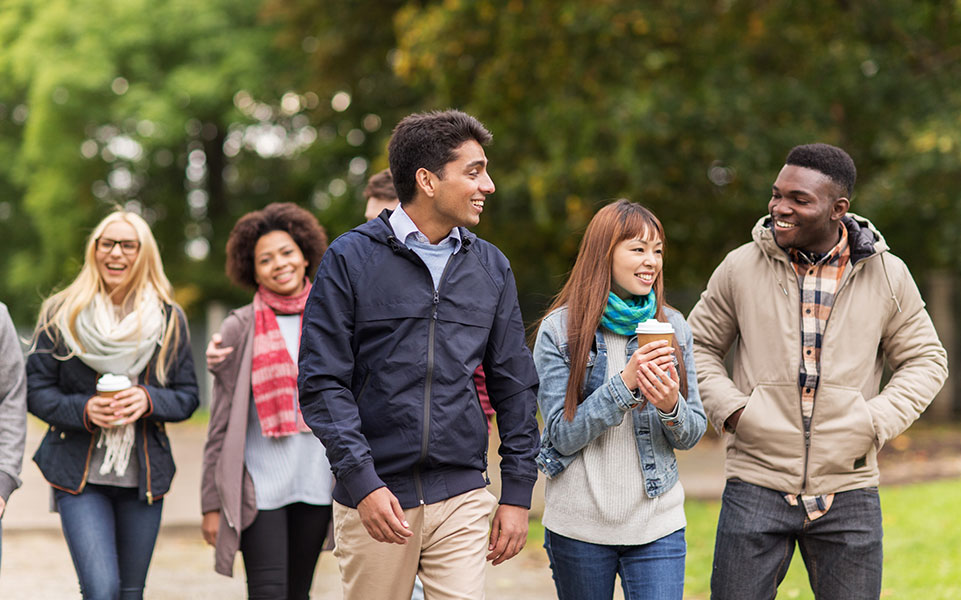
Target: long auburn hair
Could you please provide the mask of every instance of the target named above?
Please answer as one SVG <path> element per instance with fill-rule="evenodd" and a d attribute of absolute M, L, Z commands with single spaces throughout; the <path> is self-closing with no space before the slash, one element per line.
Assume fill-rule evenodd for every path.
<path fill-rule="evenodd" d="M 75 279 L 64 289 L 48 297 L 42 304 L 30 351 L 35 351 L 40 332 L 46 333 L 56 346 L 62 338 L 60 331 L 66 327 L 75 341 L 79 339 L 76 328 L 76 321 L 81 311 L 89 305 L 98 294 L 109 296 L 96 264 L 96 243 L 107 227 L 114 222 L 125 222 L 132 226 L 136 232 L 140 247 L 139 252 L 131 268 L 125 294 L 119 301 L 122 306 L 139 306 L 142 295 L 148 287 L 152 287 L 161 302 L 172 307 L 177 306 L 173 299 L 173 289 L 165 274 L 157 244 L 148 224 L 138 214 L 118 209 L 105 217 L 93 230 L 86 241 L 83 266 Z M 160 384 L 165 384 L 169 364 L 182 334 L 177 310 L 171 309 L 168 314 L 160 349 L 157 355 L 156 375 Z M 70 359 L 75 353 L 71 351 L 65 355 L 56 357 L 62 360 Z"/>
<path fill-rule="evenodd" d="M 601 208 L 590 221 L 581 242 L 573 268 L 564 286 L 554 299 L 544 316 L 537 322 L 538 328 L 548 314 L 561 307 L 567 307 L 568 346 L 571 362 L 564 406 L 564 417 L 572 422 L 579 404 L 584 401 L 584 381 L 587 362 L 611 289 L 613 253 L 616 246 L 625 240 L 649 238 L 652 234 L 663 243 L 662 250 L 666 254 L 666 239 L 662 225 L 656 216 L 644 206 L 626 199 L 620 199 Z M 656 300 L 655 318 L 659 321 L 667 321 L 664 311 L 664 302 L 663 265 L 653 284 Z M 686 370 L 676 335 L 674 339 L 675 355 L 678 360 L 678 372 L 681 394 L 687 396 Z"/>

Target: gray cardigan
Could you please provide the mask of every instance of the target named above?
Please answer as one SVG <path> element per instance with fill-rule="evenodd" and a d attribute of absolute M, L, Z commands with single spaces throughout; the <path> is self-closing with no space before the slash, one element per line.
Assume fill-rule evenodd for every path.
<path fill-rule="evenodd" d="M 252 303 L 230 313 L 221 327 L 222 346 L 234 348 L 225 360 L 212 368 L 214 384 L 208 433 L 204 451 L 201 496 L 202 513 L 220 510 L 220 524 L 216 541 L 215 570 L 223 575 L 232 576 L 234 557 L 239 548 L 241 531 L 252 523 L 257 514 L 256 500 L 253 482 L 245 467 L 244 458 L 250 399 L 254 325 Z"/>
<path fill-rule="evenodd" d="M 26 377 L 23 354 L 15 328 L 10 317 L 6 305 L 0 302 L 0 496 L 5 502 L 12 492 L 22 484 L 19 476 L 22 466 L 26 433 Z"/>
<path fill-rule="evenodd" d="M 254 483 L 245 466 L 245 447 L 250 405 L 254 326 L 254 313 L 252 303 L 231 312 L 221 326 L 222 346 L 234 348 L 224 361 L 210 369 L 215 378 L 207 440 L 204 451 L 201 497 L 202 513 L 220 510 L 220 521 L 215 551 L 215 571 L 223 575 L 232 576 L 234 557 L 239 549 L 241 532 L 251 524 L 257 515 L 257 511 Z M 324 549 L 332 549 L 333 540 L 332 531 L 330 523 Z"/>

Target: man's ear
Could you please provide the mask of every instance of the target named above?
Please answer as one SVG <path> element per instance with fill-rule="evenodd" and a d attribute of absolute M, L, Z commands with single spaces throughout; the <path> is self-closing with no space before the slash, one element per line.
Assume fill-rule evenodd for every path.
<path fill-rule="evenodd" d="M 419 168 L 415 173 L 415 179 L 416 185 L 426 196 L 433 198 L 435 191 L 435 177 L 433 173 L 424 168 Z"/>
<path fill-rule="evenodd" d="M 850 200 L 846 197 L 841 197 L 834 201 L 832 208 L 831 220 L 839 221 L 846 215 L 850 207 Z"/>

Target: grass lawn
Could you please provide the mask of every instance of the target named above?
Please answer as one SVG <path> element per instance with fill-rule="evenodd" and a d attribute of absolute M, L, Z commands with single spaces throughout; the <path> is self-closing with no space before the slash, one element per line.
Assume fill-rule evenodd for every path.
<path fill-rule="evenodd" d="M 880 489 L 884 523 L 884 571 L 881 599 L 958 600 L 961 593 L 961 478 Z M 702 600 L 709 598 L 709 585 L 716 524 L 720 506 L 719 502 L 687 501 L 686 506 L 688 525 L 686 537 L 688 545 L 685 591 L 685 599 Z M 800 552 L 795 551 L 790 570 L 778 590 L 778 597 L 794 600 L 813 600 Z M 543 530 L 539 522 L 532 522 L 528 545 L 541 545 L 543 540 Z"/>

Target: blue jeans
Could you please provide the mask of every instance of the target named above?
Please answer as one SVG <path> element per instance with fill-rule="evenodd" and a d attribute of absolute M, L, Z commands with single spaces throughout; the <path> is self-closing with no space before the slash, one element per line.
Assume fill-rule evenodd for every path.
<path fill-rule="evenodd" d="M 159 528 L 162 509 L 162 498 L 151 505 L 138 499 L 138 489 L 104 485 L 88 484 L 80 495 L 75 495 L 54 489 L 56 503 L 60 515 L 63 532 L 78 576 L 82 597 L 86 600 L 141 600 L 148 569 Z"/>
<path fill-rule="evenodd" d="M 616 575 L 620 576 L 625 600 L 682 600 L 683 594 L 686 549 L 685 532 L 683 528 L 655 541 L 644 545 L 602 545 L 576 540 L 545 530 L 544 546 L 547 552 L 559 600 L 612 600 Z"/>
<path fill-rule="evenodd" d="M 877 488 L 867 488 L 837 493 L 828 512 L 814 521 L 808 519 L 803 506 L 791 506 L 785 500 L 782 493 L 731 478 L 725 486 L 718 525 L 711 583 L 712 600 L 758 600 L 775 598 L 777 588 L 786 574 L 797 542 L 815 597 L 819 600 L 877 600 L 881 590 L 882 560 L 882 527 L 880 503 Z"/>

